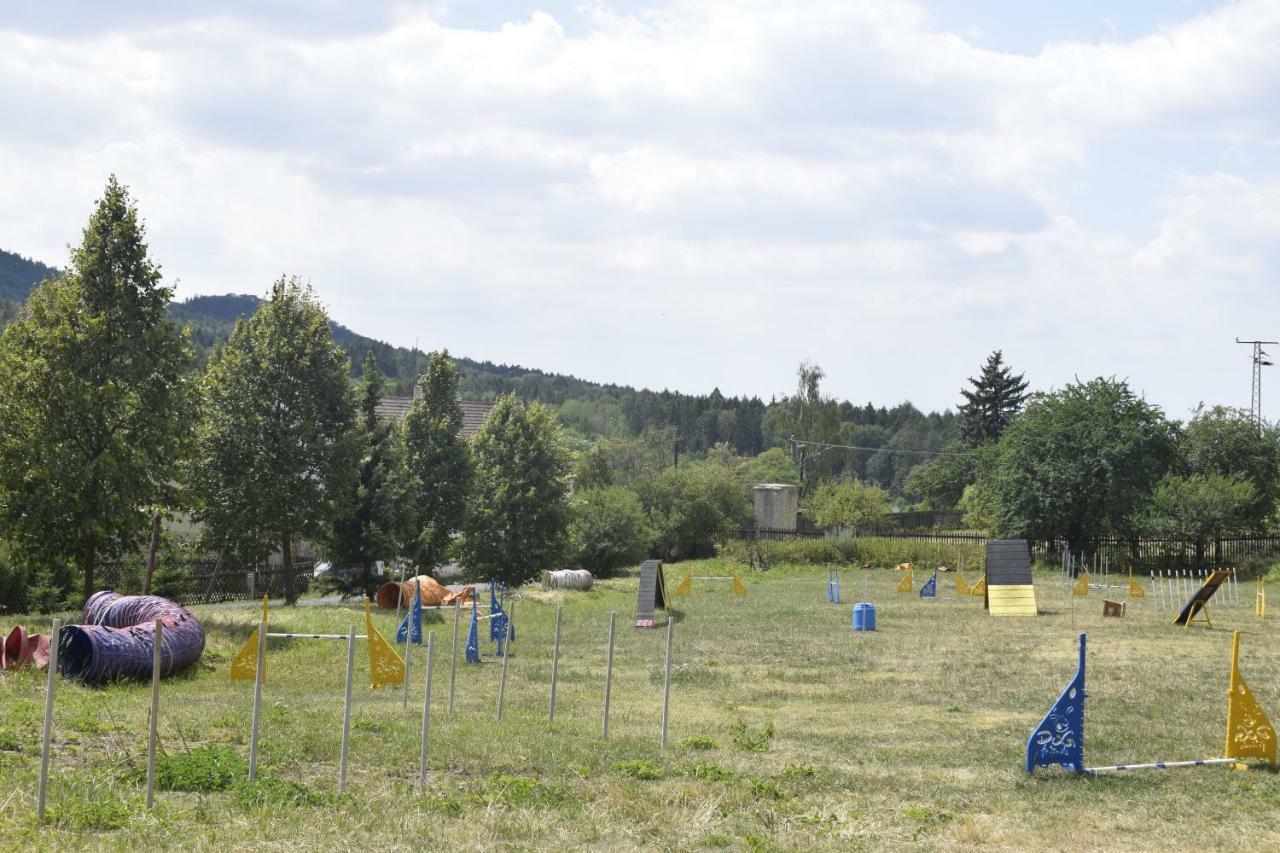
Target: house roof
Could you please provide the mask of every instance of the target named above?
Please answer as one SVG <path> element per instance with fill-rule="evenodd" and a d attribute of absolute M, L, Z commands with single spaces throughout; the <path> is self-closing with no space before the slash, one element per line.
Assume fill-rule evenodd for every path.
<path fill-rule="evenodd" d="M 462 436 L 468 439 L 474 435 L 487 418 L 495 403 L 490 402 L 471 401 L 459 401 L 463 419 Z M 413 397 L 385 397 L 376 405 L 375 411 L 379 418 L 396 421 L 403 419 L 407 413 L 412 402 Z"/>

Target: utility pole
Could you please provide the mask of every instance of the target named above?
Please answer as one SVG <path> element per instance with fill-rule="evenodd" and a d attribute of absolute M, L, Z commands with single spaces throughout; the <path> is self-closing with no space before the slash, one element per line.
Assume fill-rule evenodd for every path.
<path fill-rule="evenodd" d="M 1250 345 L 1252 349 L 1251 400 L 1251 417 L 1260 432 L 1263 424 L 1262 409 L 1262 367 L 1274 365 L 1266 352 L 1262 349 L 1263 345 L 1280 345 L 1280 342 L 1255 340 L 1251 341 L 1243 341 L 1236 337 L 1236 343 Z"/>

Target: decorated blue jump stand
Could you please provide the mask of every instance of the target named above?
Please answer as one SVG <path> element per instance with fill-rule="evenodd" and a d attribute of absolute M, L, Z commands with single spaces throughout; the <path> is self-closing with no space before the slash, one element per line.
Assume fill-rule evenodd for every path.
<path fill-rule="evenodd" d="M 396 640 L 397 644 L 405 644 L 407 634 L 411 637 L 410 641 L 417 646 L 423 643 L 421 617 L 422 611 L 420 581 L 416 586 L 415 595 L 411 607 L 402 621 L 397 631 Z"/>
<path fill-rule="evenodd" d="M 827 586 L 827 599 L 829 603 L 836 604 L 840 604 L 840 586 L 839 571 L 838 567 L 829 567 L 829 574 Z"/>
<path fill-rule="evenodd" d="M 1031 775 L 1036 767 L 1050 767 L 1056 764 L 1073 773 L 1084 773 L 1084 728 L 1086 635 L 1082 632 L 1079 636 L 1079 657 L 1077 671 L 1060 696 L 1036 728 L 1027 743 L 1026 758 L 1026 772 Z"/>
<path fill-rule="evenodd" d="M 937 569 L 935 568 L 933 574 L 929 580 L 923 585 L 919 591 L 919 598 L 937 598 Z"/>
<path fill-rule="evenodd" d="M 491 580 L 490 585 L 490 613 L 491 617 L 490 634 L 490 639 L 497 644 L 496 655 L 504 656 L 504 649 L 507 641 L 515 639 L 514 627 L 511 623 L 503 607 L 501 585 Z M 510 636 L 508 637 L 508 628 L 510 628 Z"/>
<path fill-rule="evenodd" d="M 465 654 L 465 658 L 468 663 L 480 663 L 481 660 L 479 651 L 478 628 L 478 607 L 476 599 L 472 598 L 473 609 L 467 639 Z"/>

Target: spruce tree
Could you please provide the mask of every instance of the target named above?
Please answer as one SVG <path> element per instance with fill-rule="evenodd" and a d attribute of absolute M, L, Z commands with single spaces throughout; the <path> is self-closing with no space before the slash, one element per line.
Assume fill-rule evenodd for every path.
<path fill-rule="evenodd" d="M 1008 366 L 1003 363 L 1001 350 L 996 350 L 990 354 L 982 368 L 979 377 L 967 379 L 974 386 L 972 391 L 963 388 L 961 392 L 966 402 L 958 406 L 962 420 L 961 429 L 963 438 L 973 446 L 989 441 L 997 441 L 1014 417 L 1022 408 L 1027 396 L 1026 391 L 1028 384 L 1022 374 L 1013 375 Z"/>
<path fill-rule="evenodd" d="M 6 328 L 0 340 L 0 538 L 11 542 L 18 562 L 47 569 L 61 587 L 71 578 L 59 566 L 76 565 L 86 597 L 96 590 L 95 566 L 102 557 L 118 557 L 137 547 L 149 527 L 153 509 L 173 506 L 176 468 L 189 446 L 192 395 L 186 373 L 193 357 L 184 335 L 167 318 L 171 292 L 148 253 L 144 228 L 127 189 L 111 176 L 62 277 L 41 283 L 30 295 L 24 316 Z"/>

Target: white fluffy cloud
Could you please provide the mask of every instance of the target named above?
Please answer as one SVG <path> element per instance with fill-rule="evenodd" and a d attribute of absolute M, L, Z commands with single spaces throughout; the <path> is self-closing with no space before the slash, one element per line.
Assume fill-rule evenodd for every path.
<path fill-rule="evenodd" d="M 180 283 L 180 294 L 262 290 L 282 272 L 308 276 L 341 322 L 392 341 L 638 385 L 767 395 L 788 391 L 796 362 L 813 356 L 828 370 L 831 391 L 855 399 L 946 407 L 987 351 L 998 346 L 1040 388 L 1099 373 L 1123 375 L 1178 416 L 1200 399 L 1239 403 L 1247 363 L 1230 341 L 1235 334 L 1274 336 L 1280 203 L 1275 147 L 1280 135 L 1280 4 L 1238 1 L 1188 20 L 1159 22 L 1131 41 L 1052 41 L 1034 55 L 1003 52 L 939 27 L 925 8 L 905 2 L 672 2 L 625 10 L 601 2 L 570 12 L 526 11 L 493 28 L 464 27 L 448 4 L 342 7 L 304 18 L 293 3 L 148 8 L 129 4 L 114 20 L 90 5 L 74 29 L 29 11 L 0 32 L 0 246 L 60 263 L 109 171 L 131 185 L 151 228 L 153 252 Z"/>

